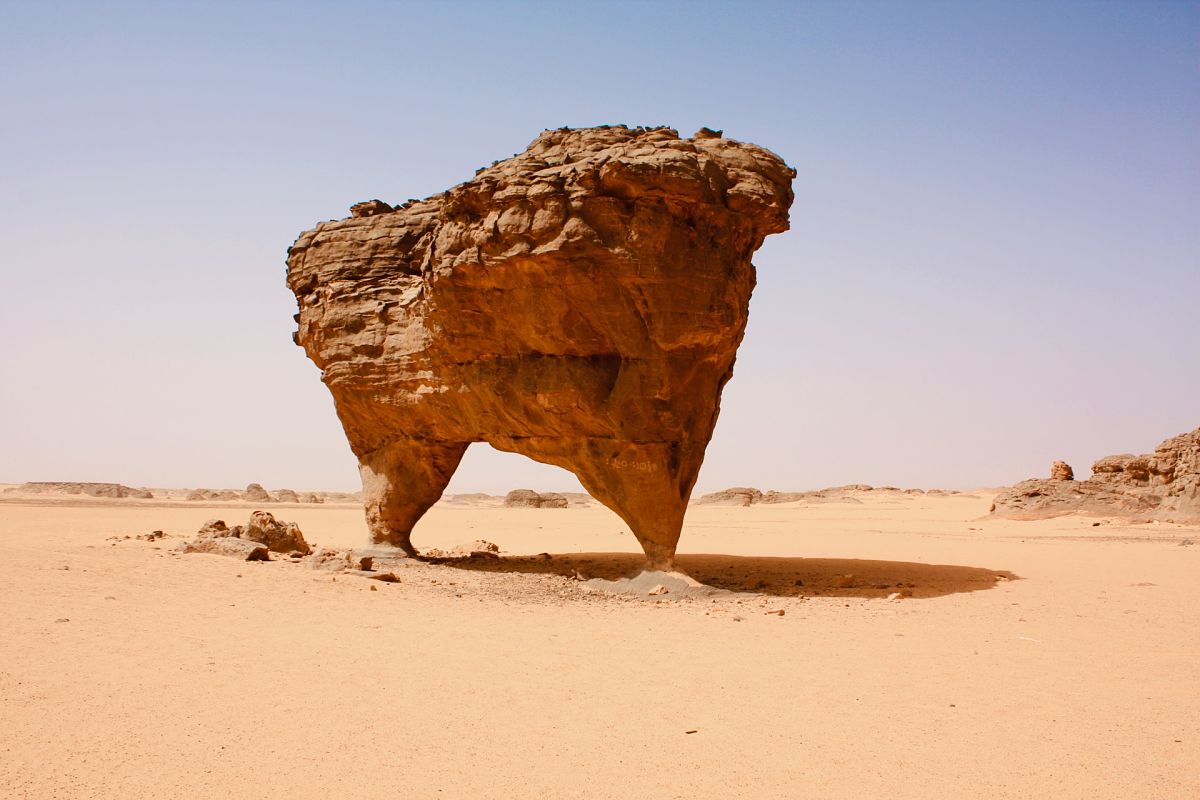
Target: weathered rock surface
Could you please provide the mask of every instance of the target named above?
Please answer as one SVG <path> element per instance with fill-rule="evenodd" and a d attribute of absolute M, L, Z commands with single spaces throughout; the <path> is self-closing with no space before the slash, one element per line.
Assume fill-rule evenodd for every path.
<path fill-rule="evenodd" d="M 715 505 L 723 505 L 745 507 L 749 506 L 762 500 L 764 494 L 758 489 L 746 487 L 734 487 L 720 491 L 706 494 L 696 500 L 696 504 Z"/>
<path fill-rule="evenodd" d="M 28 482 L 5 492 L 7 493 L 22 493 L 68 495 L 84 494 L 92 497 L 150 499 L 154 497 L 150 490 L 133 488 L 115 483 L 60 482 Z"/>
<path fill-rule="evenodd" d="M 569 504 L 567 498 L 561 494 L 555 493 L 540 493 L 526 489 L 518 489 L 510 492 L 505 496 L 503 506 L 508 507 L 553 508 L 567 508 Z"/>
<path fill-rule="evenodd" d="M 499 547 L 494 543 L 484 540 L 479 539 L 469 543 L 458 545 L 451 549 L 450 554 L 451 557 L 493 557 L 498 555 L 499 551 Z"/>
<path fill-rule="evenodd" d="M 325 502 L 323 497 L 315 493 L 309 493 L 303 498 L 303 502 L 311 504 L 322 504 Z"/>
<path fill-rule="evenodd" d="M 222 537 L 204 537 L 183 544 L 181 549 L 185 553 L 203 553 L 226 556 L 248 561 L 270 561 L 268 548 L 260 543 L 230 536 Z"/>
<path fill-rule="evenodd" d="M 1063 481 L 1074 481 L 1074 472 L 1070 465 L 1063 461 L 1054 461 L 1051 467 L 1050 480 Z"/>
<path fill-rule="evenodd" d="M 722 138 L 715 130 L 684 140 L 672 129 L 614 127 L 545 131 L 521 154 L 478 171 L 474 179 L 433 197 L 394 208 L 379 200 L 358 205 L 350 217 L 303 232 L 288 252 L 288 282 L 299 304 L 297 341 L 321 370 L 361 470 L 371 541 L 412 550 L 412 526 L 440 496 L 470 443 L 483 442 L 573 471 L 591 494 L 626 520 L 654 565 L 667 565 L 673 557 L 686 506 L 718 413 L 721 389 L 731 375 L 755 280 L 751 257 L 767 235 L 787 230 L 794 171 L 766 149 Z"/>
<path fill-rule="evenodd" d="M 992 509 L 995 515 L 1019 519 L 1039 519 L 1074 513 L 1120 517 L 1133 520 L 1158 520 L 1185 523 L 1200 522 L 1200 429 L 1164 441 L 1149 455 L 1124 454 L 1104 457 L 1093 464 L 1093 476 L 1085 481 L 1028 479 L 1006 490 L 996 497 Z"/>
<path fill-rule="evenodd" d="M 243 494 L 243 499 L 247 501 L 264 503 L 273 502 L 272 498 L 262 485 L 255 483 L 251 483 L 246 488 Z"/>
<path fill-rule="evenodd" d="M 296 523 L 278 521 L 269 512 L 253 511 L 246 525 L 229 527 L 222 519 L 210 519 L 197 531 L 196 538 L 183 546 L 184 552 L 219 552 L 209 545 L 204 545 L 202 549 L 188 549 L 201 547 L 201 543 L 219 539 L 234 539 L 258 544 L 273 552 L 310 554 L 311 550 Z M 243 551 L 233 547 L 226 555 L 237 555 Z"/>
<path fill-rule="evenodd" d="M 242 538 L 259 542 L 267 546 L 269 550 L 282 553 L 299 552 L 307 555 L 311 550 L 298 526 L 292 522 L 277 521 L 271 513 L 263 511 L 254 511 L 241 534 Z"/>
<path fill-rule="evenodd" d="M 222 490 L 196 489 L 189 492 L 186 496 L 186 501 L 214 501 L 237 500 L 241 499 L 240 494 L 234 491 Z"/>
<path fill-rule="evenodd" d="M 275 502 L 286 503 L 300 503 L 300 498 L 293 490 L 287 489 L 282 489 L 276 491 L 273 497 Z"/>

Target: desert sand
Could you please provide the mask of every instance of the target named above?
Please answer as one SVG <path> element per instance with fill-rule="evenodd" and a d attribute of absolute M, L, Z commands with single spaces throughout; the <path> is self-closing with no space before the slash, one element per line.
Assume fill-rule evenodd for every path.
<path fill-rule="evenodd" d="M 503 558 L 400 568 L 394 583 L 316 571 L 284 558 L 259 564 L 172 549 L 212 516 L 244 523 L 251 503 L 6 497 L 0 504 L 0 796 L 7 798 L 427 797 L 768 798 L 1186 798 L 1200 796 L 1200 528 L 1169 524 L 1126 525 L 1090 516 L 1021 521 L 986 517 L 994 491 L 941 496 L 873 492 L 847 502 L 690 508 L 676 563 L 697 578 L 735 592 L 713 597 L 603 593 L 577 578 L 616 577 L 639 563 L 639 544 L 616 515 L 599 505 L 561 509 L 504 508 L 463 500 L 435 505 L 413 532 L 417 548 L 447 548 L 479 538 L 499 544 Z M 276 517 L 297 522 L 313 545 L 353 547 L 368 540 L 361 505 L 271 504 Z M 168 535 L 156 542 L 127 538 L 159 529 Z"/>

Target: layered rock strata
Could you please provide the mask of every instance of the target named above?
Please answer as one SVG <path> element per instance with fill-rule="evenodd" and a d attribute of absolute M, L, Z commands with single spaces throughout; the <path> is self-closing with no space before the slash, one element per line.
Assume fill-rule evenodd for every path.
<path fill-rule="evenodd" d="M 474 179 L 432 197 L 394 207 L 379 200 L 356 205 L 347 219 L 320 224 L 299 237 L 288 253 L 288 282 L 299 304 L 297 341 L 320 369 L 361 470 L 371 540 L 412 553 L 412 526 L 440 496 L 470 443 L 480 442 L 571 470 L 593 496 L 625 519 L 655 566 L 670 565 L 692 488 L 717 417 L 721 388 L 730 377 L 756 275 L 750 258 L 766 236 L 787 230 L 794 170 L 764 148 L 729 140 L 707 129 L 686 140 L 669 128 L 607 127 L 545 131 L 521 154 L 478 171 Z"/>
<path fill-rule="evenodd" d="M 1200 523 L 1200 429 L 1165 440 L 1150 455 L 1123 454 L 1104 457 L 1092 464 L 1092 478 L 1082 481 L 1055 478 L 1026 480 L 1004 491 L 996 497 L 991 511 L 998 516 L 1021 519 L 1040 519 L 1073 513 L 1120 517 L 1131 521 L 1154 520 L 1185 523 Z"/>

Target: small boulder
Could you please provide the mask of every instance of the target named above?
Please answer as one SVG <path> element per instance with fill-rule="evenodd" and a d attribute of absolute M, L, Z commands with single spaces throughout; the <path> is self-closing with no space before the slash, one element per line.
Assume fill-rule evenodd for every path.
<path fill-rule="evenodd" d="M 294 523 L 278 521 L 267 511 L 254 511 L 241 534 L 242 538 L 265 544 L 271 551 L 283 553 L 298 551 L 307 555 L 311 550 L 298 526 Z"/>
<path fill-rule="evenodd" d="M 204 523 L 202 527 L 198 530 L 198 536 L 209 538 L 218 537 L 229 536 L 230 532 L 228 527 L 224 521 L 220 519 L 210 519 Z"/>

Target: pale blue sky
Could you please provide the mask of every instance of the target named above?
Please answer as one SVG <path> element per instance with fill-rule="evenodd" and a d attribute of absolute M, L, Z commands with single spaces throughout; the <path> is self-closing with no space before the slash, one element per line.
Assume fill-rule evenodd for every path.
<path fill-rule="evenodd" d="M 114 480 L 137 485 L 355 488 L 358 474 L 317 371 L 290 339 L 294 302 L 284 283 L 284 251 L 299 232 L 363 199 L 424 197 L 471 177 L 475 168 L 523 149 L 543 128 L 607 123 L 670 124 L 686 136 L 704 124 L 773 149 L 798 169 L 792 230 L 763 247 L 748 331 L 698 487 L 810 488 L 852 482 L 914 486 L 996 485 L 1047 472 L 1050 460 L 1065 457 L 1082 473 L 1104 453 L 1150 450 L 1161 438 L 1200 426 L 1200 5 L 1193 3 L 235 3 L 21 3 L 0 3 L 0 480 Z M 571 488 L 569 475 L 479 446 L 471 450 L 451 491 Z"/>

